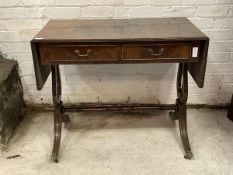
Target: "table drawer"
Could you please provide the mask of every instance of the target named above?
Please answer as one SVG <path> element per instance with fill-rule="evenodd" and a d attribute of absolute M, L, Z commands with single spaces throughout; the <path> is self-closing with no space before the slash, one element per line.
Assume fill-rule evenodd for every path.
<path fill-rule="evenodd" d="M 176 44 L 156 44 L 136 45 L 123 45 L 123 60 L 145 60 L 164 59 L 171 59 L 175 58 L 184 59 L 189 59 L 191 56 L 191 44 L 187 43 L 180 43 Z"/>
<path fill-rule="evenodd" d="M 116 45 L 97 45 L 99 46 L 93 45 L 54 45 L 52 44 L 47 46 L 47 57 L 49 62 L 59 61 L 63 61 L 67 62 L 72 61 L 78 61 L 76 62 L 83 61 L 113 61 L 118 59 L 118 46 Z"/>

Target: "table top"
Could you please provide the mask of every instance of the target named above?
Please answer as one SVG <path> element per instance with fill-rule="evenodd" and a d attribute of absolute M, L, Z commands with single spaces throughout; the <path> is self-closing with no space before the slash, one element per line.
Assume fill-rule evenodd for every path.
<path fill-rule="evenodd" d="M 203 87 L 207 58 L 209 38 L 205 35 L 186 18 L 141 18 L 139 19 L 93 19 L 67 20 L 50 20 L 36 36 L 32 39 L 31 43 L 36 80 L 38 90 L 42 89 L 51 71 L 49 64 L 43 65 L 41 63 L 41 56 L 40 51 L 43 46 L 49 44 L 61 44 L 64 46 L 71 44 L 76 45 L 82 43 L 95 45 L 108 44 L 115 43 L 118 47 L 122 44 L 135 43 L 139 43 L 143 45 L 154 43 L 169 42 L 180 43 L 178 42 L 192 43 L 192 47 L 196 47 L 195 42 L 200 43 L 200 57 L 198 63 L 188 63 L 188 70 L 199 87 Z M 118 63 L 124 63 L 115 61 Z"/>
<path fill-rule="evenodd" d="M 131 40 L 135 41 L 172 40 L 178 40 L 207 39 L 207 37 L 186 18 L 150 18 L 128 19 L 105 19 L 71 20 L 50 20 L 42 30 L 37 34 L 33 40 L 34 42 L 53 41 L 59 41 L 57 40 L 66 41 L 90 41 L 94 42 L 103 41 L 126 41 Z"/>

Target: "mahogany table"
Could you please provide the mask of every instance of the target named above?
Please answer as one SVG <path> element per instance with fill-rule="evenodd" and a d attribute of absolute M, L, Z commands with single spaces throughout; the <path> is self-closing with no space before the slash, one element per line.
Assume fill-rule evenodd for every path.
<path fill-rule="evenodd" d="M 187 73 L 190 73 L 199 88 L 203 87 L 204 81 L 207 57 L 209 38 L 206 36 L 186 18 L 153 18 L 149 19 L 101 19 L 79 20 L 50 20 L 40 32 L 35 36 L 31 42 L 32 52 L 37 85 L 37 89 L 41 90 L 49 75 L 52 71 L 52 89 L 54 108 L 54 144 L 52 154 L 52 160 L 58 163 L 58 155 L 60 147 L 62 123 L 69 121 L 69 117 L 63 114 L 68 111 L 83 111 L 90 110 L 99 111 L 103 110 L 108 111 L 116 111 L 154 108 L 155 109 L 162 109 L 173 110 L 170 113 L 173 119 L 179 120 L 179 128 L 186 159 L 192 159 L 192 154 L 189 142 L 187 130 L 186 111 L 186 104 L 188 96 L 188 80 Z M 179 65 L 177 76 L 177 99 L 175 105 L 147 104 L 83 104 L 75 107 L 68 107 L 64 106 L 61 100 L 61 84 L 59 66 L 61 64 L 135 64 L 137 63 L 178 63 Z"/>

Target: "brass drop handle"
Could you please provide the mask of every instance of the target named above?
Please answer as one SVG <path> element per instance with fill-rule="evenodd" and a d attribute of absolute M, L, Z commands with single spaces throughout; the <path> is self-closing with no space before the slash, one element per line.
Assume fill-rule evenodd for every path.
<path fill-rule="evenodd" d="M 164 53 L 165 49 L 166 48 L 162 48 L 159 50 L 160 51 L 156 53 L 152 48 L 149 48 L 148 51 L 152 56 L 160 56 Z"/>
<path fill-rule="evenodd" d="M 93 50 L 89 49 L 86 51 L 86 53 L 81 54 L 79 49 L 75 49 L 75 53 L 78 54 L 79 57 L 88 57 L 92 51 Z"/>

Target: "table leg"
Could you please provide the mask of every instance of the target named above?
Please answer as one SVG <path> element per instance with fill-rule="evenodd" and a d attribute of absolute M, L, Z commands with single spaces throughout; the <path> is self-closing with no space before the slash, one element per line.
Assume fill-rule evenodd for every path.
<path fill-rule="evenodd" d="M 186 106 L 188 95 L 188 85 L 187 68 L 187 64 L 183 63 L 180 63 L 179 65 L 177 77 L 177 95 L 178 97 L 176 101 L 177 108 L 176 108 L 175 112 L 171 112 L 170 114 L 173 119 L 175 119 L 179 120 L 179 128 L 182 142 L 185 153 L 185 154 L 184 158 L 189 159 L 191 159 L 193 156 L 189 142 L 188 134 L 187 129 L 187 106 Z"/>
<path fill-rule="evenodd" d="M 53 65 L 51 66 L 52 74 L 52 90 L 54 109 L 54 141 L 52 154 L 52 158 L 51 158 L 53 161 L 58 162 L 58 155 L 60 147 L 61 138 L 62 122 L 62 109 L 63 105 L 61 99 L 61 85 L 60 74 L 59 65 Z"/>

